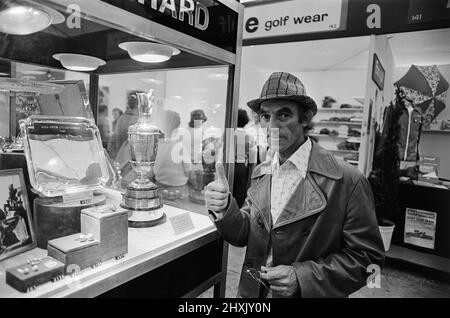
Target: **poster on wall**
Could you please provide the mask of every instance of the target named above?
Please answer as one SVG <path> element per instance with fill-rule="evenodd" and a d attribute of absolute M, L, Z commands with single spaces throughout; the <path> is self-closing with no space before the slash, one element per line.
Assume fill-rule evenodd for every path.
<path fill-rule="evenodd" d="M 372 78 L 375 83 L 380 90 L 383 90 L 384 87 L 385 71 L 377 55 L 377 54 L 374 53 L 373 59 L 372 72 Z"/>
<path fill-rule="evenodd" d="M 435 237 L 436 225 L 437 213 L 418 209 L 407 208 L 405 216 L 404 244 L 406 243 L 425 248 L 434 249 L 435 245 Z"/>

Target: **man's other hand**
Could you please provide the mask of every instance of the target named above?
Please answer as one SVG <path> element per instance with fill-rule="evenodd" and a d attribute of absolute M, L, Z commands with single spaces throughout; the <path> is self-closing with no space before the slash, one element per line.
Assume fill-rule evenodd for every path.
<path fill-rule="evenodd" d="M 270 285 L 270 289 L 282 296 L 286 297 L 290 297 L 299 291 L 299 287 L 296 274 L 293 266 L 280 265 L 275 267 L 269 267 L 261 266 L 261 273 L 260 278 L 266 280 Z"/>

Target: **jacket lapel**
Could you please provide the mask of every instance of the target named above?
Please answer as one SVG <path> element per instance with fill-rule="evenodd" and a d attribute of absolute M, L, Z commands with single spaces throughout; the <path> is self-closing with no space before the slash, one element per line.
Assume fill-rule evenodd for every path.
<path fill-rule="evenodd" d="M 265 174 L 248 189 L 248 195 L 254 206 L 255 206 L 263 221 L 264 225 L 268 232 L 270 232 L 272 225 L 272 221 L 270 209 L 271 209 L 270 201 L 271 179 L 271 174 Z"/>
<path fill-rule="evenodd" d="M 302 219 L 323 211 L 327 205 L 326 197 L 312 175 L 315 174 L 319 174 L 331 179 L 338 180 L 344 175 L 336 160 L 332 155 L 314 142 L 313 143 L 308 165 L 308 170 L 305 179 L 299 184 L 275 223 L 274 228 L 280 227 L 287 224 L 298 221 Z"/>
<path fill-rule="evenodd" d="M 326 198 L 318 186 L 309 173 L 307 173 L 306 178 L 299 184 L 291 197 L 278 218 L 275 224 L 274 228 L 280 227 L 287 224 L 298 221 L 302 219 L 325 210 L 327 203 Z"/>
<path fill-rule="evenodd" d="M 297 187 L 278 218 L 274 228 L 280 227 L 287 224 L 291 223 L 321 212 L 326 208 L 327 204 L 326 196 L 321 189 L 322 187 L 314 180 L 314 173 L 334 180 L 338 180 L 342 178 L 343 172 L 336 160 L 329 152 L 313 142 L 306 177 Z M 271 206 L 271 182 L 272 178 L 270 162 L 265 162 L 256 167 L 252 175 L 252 179 L 257 179 L 248 190 L 248 195 L 258 212 L 261 216 L 265 227 L 269 233 L 272 227 Z"/>

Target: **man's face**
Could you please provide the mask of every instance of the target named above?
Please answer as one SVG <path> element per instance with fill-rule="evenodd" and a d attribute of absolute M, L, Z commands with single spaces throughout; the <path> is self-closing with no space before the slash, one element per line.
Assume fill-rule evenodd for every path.
<path fill-rule="evenodd" d="M 115 110 L 114 112 L 113 110 L 113 116 L 114 120 L 117 120 L 120 116 L 120 115 L 119 111 Z"/>
<path fill-rule="evenodd" d="M 300 113 L 299 106 L 296 102 L 288 100 L 270 100 L 262 102 L 260 110 L 260 120 L 262 128 L 267 128 L 268 138 L 269 143 L 274 150 L 278 150 L 281 155 L 292 154 L 303 143 L 304 139 L 303 127 L 300 119 L 302 114 Z"/>

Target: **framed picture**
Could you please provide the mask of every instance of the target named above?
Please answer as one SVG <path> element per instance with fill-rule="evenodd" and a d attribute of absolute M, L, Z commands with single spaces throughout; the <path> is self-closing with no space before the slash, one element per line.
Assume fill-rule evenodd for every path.
<path fill-rule="evenodd" d="M 0 261 L 33 248 L 36 246 L 36 243 L 28 198 L 22 169 L 13 169 L 9 170 L 0 170 Z"/>
<path fill-rule="evenodd" d="M 372 72 L 372 78 L 375 83 L 380 90 L 383 90 L 385 77 L 385 71 L 381 63 L 376 54 L 374 54 Z"/>

